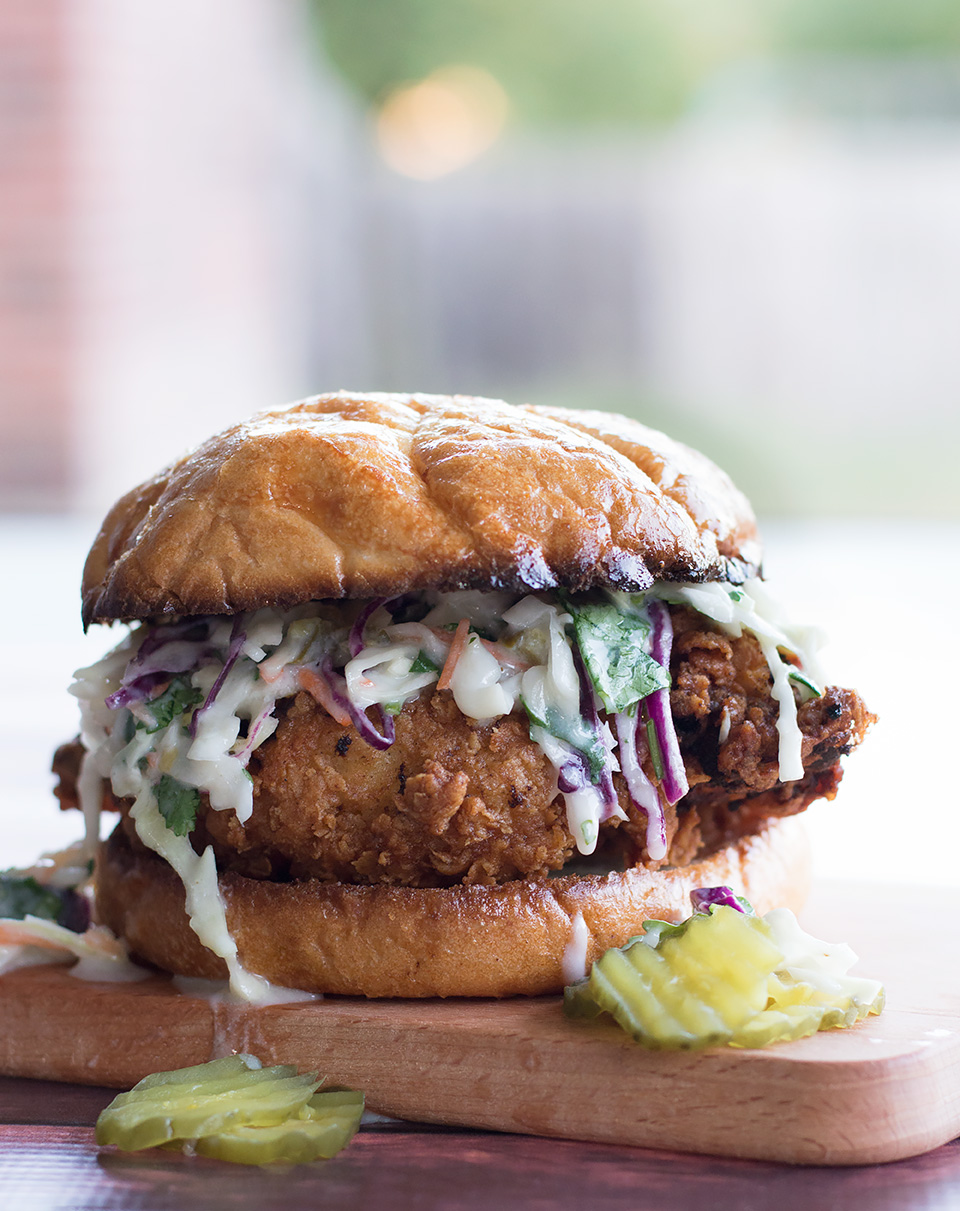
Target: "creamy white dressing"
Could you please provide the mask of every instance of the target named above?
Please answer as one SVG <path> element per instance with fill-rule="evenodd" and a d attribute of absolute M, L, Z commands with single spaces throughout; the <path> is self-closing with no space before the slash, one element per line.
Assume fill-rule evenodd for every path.
<path fill-rule="evenodd" d="M 762 919 L 769 928 L 773 941 L 783 953 L 784 961 L 778 972 L 784 972 L 799 983 L 806 983 L 831 996 L 848 996 L 863 1004 L 872 1004 L 883 989 L 880 981 L 848 974 L 859 958 L 847 943 L 830 943 L 822 941 L 803 931 L 794 915 L 789 909 L 779 908 L 767 912 Z"/>
<path fill-rule="evenodd" d="M 726 743 L 729 737 L 732 722 L 729 708 L 725 705 L 721 711 L 719 732 L 718 733 L 718 746 L 721 747 Z"/>
<path fill-rule="evenodd" d="M 799 780 L 803 777 L 802 748 L 802 733 L 799 727 L 796 702 L 789 676 L 790 666 L 780 659 L 776 641 L 758 633 L 756 637 L 766 660 L 772 677 L 771 695 L 778 704 L 777 730 L 779 738 L 778 753 L 779 779 L 784 782 Z"/>
<path fill-rule="evenodd" d="M 520 676 L 507 674 L 496 657 L 485 646 L 476 631 L 468 635 L 465 649 L 456 666 L 450 682 L 450 688 L 457 706 L 463 714 L 483 724 L 513 712 L 520 685 Z"/>
<path fill-rule="evenodd" d="M 149 978 L 153 973 L 139 966 L 129 959 L 113 959 L 109 957 L 97 955 L 84 955 L 69 969 L 68 974 L 72 977 L 88 982 L 105 983 L 125 983 L 136 982 Z"/>
<path fill-rule="evenodd" d="M 516 594 L 496 591 L 481 591 L 470 590 L 433 594 L 435 604 L 423 620 L 425 625 L 438 628 L 454 627 L 465 617 L 473 627 L 486 631 L 496 627 L 516 600 Z"/>
<path fill-rule="evenodd" d="M 415 663 L 421 649 L 415 643 L 388 643 L 384 645 L 366 647 L 353 659 L 346 664 L 344 671 L 348 693 L 358 709 L 364 710 L 374 705 L 400 706 L 419 695 L 422 689 L 437 681 L 438 671 L 412 672 L 411 666 Z"/>
<path fill-rule="evenodd" d="M 754 579 L 735 587 L 714 582 L 705 584 L 658 584 L 650 593 L 665 601 L 689 606 L 711 619 L 731 637 L 738 638 L 746 629 L 756 637 L 766 661 L 772 678 L 771 694 L 778 705 L 778 756 L 780 781 L 788 782 L 803 778 L 802 749 L 802 734 L 798 723 L 796 702 L 790 677 L 793 666 L 782 658 L 778 649 L 782 647 L 795 653 L 811 678 L 822 683 L 823 679 L 816 654 L 821 635 L 816 629 L 792 627 L 782 621 L 780 608 L 760 580 Z"/>
<path fill-rule="evenodd" d="M 573 731 L 580 723 L 580 687 L 567 628 L 573 617 L 557 606 L 535 597 L 525 597 L 503 615 L 511 631 L 510 640 L 518 652 L 540 662 L 524 672 L 520 684 L 520 696 L 533 718 L 546 721 L 555 716 L 566 722 Z M 568 827 L 581 854 L 588 855 L 595 851 L 606 806 L 599 787 L 590 783 L 576 790 L 562 791 Z M 574 747 L 531 721 L 530 733 L 558 774 L 575 756 Z M 607 728 L 601 736 L 612 769 L 620 769 L 613 756 L 614 742 Z M 618 805 L 611 814 L 622 819 L 626 816 Z"/>
<path fill-rule="evenodd" d="M 103 780 L 109 780 L 118 743 L 116 712 L 106 706 L 105 699 L 119 688 L 122 676 L 146 635 L 148 628 L 142 627 L 128 636 L 114 649 L 92 666 L 77 670 L 70 692 L 78 698 L 80 707 L 80 737 L 84 750 L 77 783 L 78 796 L 84 821 L 83 857 L 86 861 L 94 858 L 100 838 L 100 815 Z"/>
<path fill-rule="evenodd" d="M 305 660 L 313 648 L 321 643 L 326 631 L 326 624 L 320 619 L 297 617 L 287 621 L 284 635 L 283 616 L 277 615 L 283 637 L 276 648 L 259 663 L 260 678 L 270 685 L 277 680 L 288 665 L 295 665 Z"/>
<path fill-rule="evenodd" d="M 638 759 L 636 745 L 626 736 L 626 742 L 618 746 L 618 754 L 622 771 L 639 806 L 647 813 L 647 827 L 645 839 L 648 854 L 651 859 L 657 861 L 666 857 L 667 852 L 664 816 L 657 788 L 646 776 Z M 626 720 L 621 717 L 618 721 L 618 729 L 622 726 L 636 728 L 636 722 L 632 717 Z"/>
<path fill-rule="evenodd" d="M 562 959 L 562 970 L 564 985 L 570 985 L 584 978 L 587 973 L 587 956 L 590 934 L 581 912 L 577 912 L 571 920 L 571 928 L 570 939 L 565 947 Z"/>
<path fill-rule="evenodd" d="M 561 792 L 564 802 L 568 829 L 573 836 L 580 854 L 589 855 L 595 851 L 599 833 L 599 825 L 603 812 L 603 799 L 597 787 L 591 784 L 573 791 Z M 573 753 L 572 748 L 541 728 L 531 727 L 531 734 L 556 771 L 560 771 L 569 761 Z"/>
<path fill-rule="evenodd" d="M 196 977 L 174 976 L 172 982 L 181 994 L 206 1001 L 212 1005 L 247 1004 L 246 998 L 235 995 L 228 980 L 212 980 Z M 319 1001 L 324 999 L 322 994 L 270 984 L 268 993 L 264 998 L 257 1001 L 258 1005 L 269 1005 Z"/>
<path fill-rule="evenodd" d="M 430 607 L 421 621 L 393 623 L 389 611 L 377 608 L 363 627 L 364 646 L 354 657 L 346 647 L 350 628 L 331 622 L 327 607 L 306 604 L 286 612 L 264 609 L 238 620 L 223 618 L 210 621 L 202 644 L 173 631 L 166 645 L 156 643 L 163 633 L 143 625 L 97 664 L 79 672 L 72 690 L 81 701 L 81 736 L 86 750 L 77 785 L 86 825 L 85 854 L 91 854 L 98 840 L 102 781 L 109 778 L 116 796 L 135 800 L 131 815 L 141 841 L 170 864 L 185 885 L 189 922 L 201 941 L 227 964 L 233 995 L 262 1003 L 284 992 L 244 968 L 228 928 L 212 848 L 197 856 L 187 836 L 177 836 L 162 815 L 156 794 L 164 776 L 206 795 L 213 810 L 233 810 L 242 825 L 253 811 L 252 783 L 245 770 L 250 756 L 276 729 L 275 704 L 301 690 L 301 672 L 317 679 L 322 668 L 340 668 L 350 709 L 358 713 L 377 706 L 394 713 L 436 682 L 449 656 L 457 624 L 467 618 L 473 628 L 448 682 L 458 709 L 469 718 L 488 723 L 524 707 L 530 715 L 530 735 L 556 771 L 570 830 L 582 855 L 594 852 L 602 820 L 625 814 L 585 772 L 585 728 L 609 774 L 637 755 L 620 749 L 608 726 L 585 721 L 570 631 L 571 615 L 543 596 L 469 592 L 428 595 Z M 780 777 L 784 782 L 802 777 L 801 739 L 788 664 L 779 656 L 778 645 L 797 653 L 807 673 L 820 677 L 812 654 L 799 640 L 800 632 L 783 624 L 758 581 L 742 586 L 660 584 L 649 595 L 694 607 L 734 638 L 747 629 L 755 635 L 769 664 L 778 711 Z M 173 675 L 190 686 L 203 705 L 155 729 L 149 701 L 135 696 L 128 707 L 109 708 L 104 701 L 122 686 L 135 685 L 137 670 L 150 666 L 159 646 L 169 668 L 189 666 L 192 647 L 198 667 Z M 653 859 L 664 857 L 662 828 L 651 804 L 646 848 Z M 149 634 L 154 641 L 146 662 L 130 663 Z M 610 592 L 611 599 L 635 610 L 643 598 Z M 721 744 L 730 732 L 729 714 L 721 719 Z M 193 735 L 185 724 L 193 714 Z"/>
<path fill-rule="evenodd" d="M 210 845 L 198 856 L 186 836 L 180 837 L 168 828 L 158 808 L 153 787 L 145 783 L 130 812 L 139 837 L 147 847 L 166 860 L 179 876 L 184 886 L 186 897 L 186 909 L 191 927 L 201 942 L 227 964 L 231 991 L 244 1000 L 256 1003 L 267 1000 L 273 991 L 267 980 L 246 970 L 239 959 L 236 944 L 227 926 L 225 907 L 219 888 L 214 853 Z"/>
<path fill-rule="evenodd" d="M 395 641 L 409 644 L 425 654 L 430 661 L 436 665 L 438 669 L 442 667 L 447 658 L 452 637 L 450 633 L 431 628 L 422 622 L 407 622 L 390 625 L 389 634 Z"/>

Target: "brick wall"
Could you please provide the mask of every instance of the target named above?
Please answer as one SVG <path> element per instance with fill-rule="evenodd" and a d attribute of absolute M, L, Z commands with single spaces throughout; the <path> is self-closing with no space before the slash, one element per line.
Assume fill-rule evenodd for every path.
<path fill-rule="evenodd" d="M 68 448 L 70 423 L 69 280 L 67 226 L 65 12 L 67 0 L 0 0 L 0 507 L 54 509 L 64 504 L 70 494 Z"/>

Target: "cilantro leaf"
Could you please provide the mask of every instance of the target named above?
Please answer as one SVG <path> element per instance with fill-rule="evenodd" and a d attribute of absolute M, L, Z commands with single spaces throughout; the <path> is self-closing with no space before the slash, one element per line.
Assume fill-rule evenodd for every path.
<path fill-rule="evenodd" d="M 699 915 L 709 915 L 714 907 L 724 902 L 721 898 L 704 899 L 702 906 L 695 907 L 693 914 L 679 923 L 673 923 L 657 919 L 649 919 L 644 922 L 644 934 L 630 939 L 623 947 L 624 951 L 636 943 L 642 943 L 656 949 L 663 940 L 682 936 L 694 918 Z M 732 898 L 739 904 L 741 910 L 745 915 L 755 917 L 756 914 L 750 902 L 744 897 L 731 893 Z M 730 889 L 709 889 L 717 891 Z"/>
<path fill-rule="evenodd" d="M 568 717 L 555 709 L 548 707 L 546 711 L 546 719 L 541 719 L 536 715 L 525 698 L 521 694 L 521 700 L 532 726 L 541 728 L 549 734 L 566 743 L 582 755 L 588 761 L 591 781 L 596 784 L 607 765 L 607 753 L 600 737 L 594 729 L 588 726 L 580 716 Z"/>
<path fill-rule="evenodd" d="M 788 675 L 789 679 L 798 683 L 814 697 L 819 698 L 823 696 L 823 691 L 817 686 L 815 682 L 806 675 L 795 669 L 791 669 Z"/>
<path fill-rule="evenodd" d="M 653 692 L 670 687 L 670 672 L 646 653 L 645 644 L 650 628 L 646 619 L 638 615 L 621 612 L 613 603 L 595 602 L 576 604 L 568 599 L 564 604 L 573 616 L 577 642 L 589 675 L 606 711 L 612 713 L 625 711 Z"/>
<path fill-rule="evenodd" d="M 439 668 L 422 649 L 410 666 L 410 673 L 440 672 Z"/>
<path fill-rule="evenodd" d="M 549 732 L 550 730 L 545 720 L 536 715 L 526 698 L 521 693 L 520 700 L 527 714 L 531 724 L 544 730 Z"/>
<path fill-rule="evenodd" d="M 52 921 L 56 921 L 61 911 L 62 903 L 61 898 L 55 890 L 41 886 L 33 876 L 22 878 L 10 875 L 1 875 L 0 880 L 0 918 L 22 919 L 29 915 Z"/>
<path fill-rule="evenodd" d="M 658 781 L 662 781 L 665 769 L 659 740 L 653 720 L 648 718 L 645 722 L 646 733 L 649 752 L 655 775 Z"/>
<path fill-rule="evenodd" d="M 22 919 L 28 915 L 51 921 L 74 932 L 81 933 L 89 926 L 89 906 L 87 900 L 73 888 L 55 888 L 43 885 L 31 876 L 22 877 L 9 872 L 0 875 L 0 917 Z"/>
<path fill-rule="evenodd" d="M 630 940 L 623 949 L 634 944 L 644 944 L 656 949 L 664 938 L 682 936 L 686 931 L 690 918 L 678 923 L 673 923 L 657 919 L 649 919 L 644 922 L 644 934 Z"/>
<path fill-rule="evenodd" d="M 152 734 L 166 727 L 186 710 L 200 703 L 203 698 L 203 693 L 182 678 L 174 678 L 160 695 L 145 704 L 145 709 L 154 719 L 154 726 L 149 727 L 142 721 L 137 723 L 137 728 L 145 728 L 147 734 Z"/>
<path fill-rule="evenodd" d="M 169 775 L 163 773 L 156 788 L 156 797 L 158 808 L 167 826 L 178 836 L 185 836 L 193 829 L 200 800 L 199 791 L 180 782 Z"/>

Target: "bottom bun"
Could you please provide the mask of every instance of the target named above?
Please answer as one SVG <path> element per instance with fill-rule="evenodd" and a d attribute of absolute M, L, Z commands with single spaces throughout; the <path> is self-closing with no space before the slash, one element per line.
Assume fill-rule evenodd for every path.
<path fill-rule="evenodd" d="M 689 892 L 699 887 L 725 885 L 746 896 L 760 914 L 777 905 L 799 910 L 809 889 L 810 855 L 800 820 L 788 818 L 686 867 L 652 871 L 641 868 L 603 875 L 565 875 L 539 882 L 515 881 L 495 886 L 463 885 L 445 889 L 352 885 L 309 880 L 280 884 L 227 873 L 219 879 L 228 924 L 245 967 L 276 984 L 315 992 L 376 997 L 496 997 L 557 992 L 563 988 L 563 956 L 571 941 L 574 919 L 580 913 L 588 930 L 587 964 L 639 932 L 646 918 L 678 920 L 690 915 Z M 101 848 L 96 878 L 98 920 L 126 938 L 134 954 L 165 971 L 192 977 L 226 978 L 226 965 L 202 945 L 187 922 L 181 880 L 161 858 L 133 850 L 119 827 Z"/>

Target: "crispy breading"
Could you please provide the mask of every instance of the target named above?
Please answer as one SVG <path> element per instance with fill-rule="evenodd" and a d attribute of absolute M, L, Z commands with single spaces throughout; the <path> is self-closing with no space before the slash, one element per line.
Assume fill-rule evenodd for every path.
<path fill-rule="evenodd" d="M 514 714 L 482 727 L 462 716 L 449 693 L 438 692 L 410 703 L 396 719 L 396 740 L 388 750 L 377 751 L 328 716 L 306 693 L 296 696 L 281 720 L 276 735 L 251 760 L 255 805 L 251 819 L 242 828 L 231 813 L 204 812 L 199 839 L 207 835 L 228 864 L 236 854 L 248 870 L 250 858 L 268 861 L 272 873 L 344 881 L 428 886 L 464 882 L 489 884 L 517 877 L 540 876 L 563 865 L 573 849 L 550 765 L 529 736 L 525 718 Z"/>
<path fill-rule="evenodd" d="M 704 625 L 703 617 L 689 610 L 675 608 L 672 612 L 675 634 L 672 662 L 671 710 L 688 770 L 704 774 L 715 789 L 718 784 L 736 800 L 778 787 L 778 705 L 771 695 L 768 666 L 757 641 L 747 633 L 734 640 Z M 808 700 L 798 706 L 798 723 L 803 734 L 802 756 L 805 773 L 822 773 L 836 765 L 840 757 L 858 745 L 875 719 L 854 691 L 829 686 L 821 697 Z M 719 739 L 726 715 L 728 733 L 723 743 Z"/>

